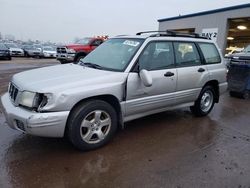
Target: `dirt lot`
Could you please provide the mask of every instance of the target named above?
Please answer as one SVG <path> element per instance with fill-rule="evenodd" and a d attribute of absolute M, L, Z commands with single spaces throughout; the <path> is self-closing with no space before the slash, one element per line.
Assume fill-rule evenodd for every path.
<path fill-rule="evenodd" d="M 117 187 L 233 187 L 250 187 L 250 102 L 242 99 L 229 97 L 227 93 L 221 97 L 220 103 L 215 105 L 214 109 L 209 116 L 202 118 L 193 117 L 188 109 L 177 110 L 158 114 L 127 123 L 124 131 L 119 131 L 113 141 L 103 148 L 89 152 L 80 152 L 76 150 L 64 139 L 56 139 L 42 138 L 26 135 L 11 129 L 5 124 L 3 116 L 0 112 L 0 187 Z M 56 60 L 46 59 L 31 59 L 17 58 L 10 61 L 0 61 L 0 94 L 6 93 L 8 82 L 13 74 L 28 69 L 59 64 Z"/>

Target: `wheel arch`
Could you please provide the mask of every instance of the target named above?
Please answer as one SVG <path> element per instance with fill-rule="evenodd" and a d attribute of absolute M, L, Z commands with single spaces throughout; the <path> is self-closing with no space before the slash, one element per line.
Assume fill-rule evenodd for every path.
<path fill-rule="evenodd" d="M 81 100 L 74 105 L 71 109 L 69 115 L 67 119 L 66 127 L 65 130 L 64 135 L 67 135 L 68 123 L 69 120 L 72 115 L 72 114 L 75 110 L 76 109 L 83 105 L 86 102 L 92 100 L 101 100 L 106 102 L 112 106 L 115 110 L 117 114 L 118 123 L 118 127 L 121 129 L 125 128 L 124 127 L 123 122 L 122 110 L 118 99 L 114 95 L 106 94 L 105 95 L 101 95 L 89 97 Z"/>
<path fill-rule="evenodd" d="M 219 91 L 219 82 L 216 80 L 211 80 L 209 81 L 205 84 L 203 88 L 207 86 L 210 86 L 214 88 L 215 94 L 215 102 L 218 103 L 219 101 L 220 92 Z"/>

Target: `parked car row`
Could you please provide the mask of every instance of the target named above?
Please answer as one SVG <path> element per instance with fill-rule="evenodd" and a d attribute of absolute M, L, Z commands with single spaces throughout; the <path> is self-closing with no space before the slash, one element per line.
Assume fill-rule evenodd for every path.
<path fill-rule="evenodd" d="M 52 46 L 33 45 L 26 45 L 18 46 L 17 44 L 13 43 L 0 43 L 0 58 L 2 59 L 6 59 L 11 60 L 11 57 L 26 57 L 45 58 L 56 58 L 56 47 Z"/>

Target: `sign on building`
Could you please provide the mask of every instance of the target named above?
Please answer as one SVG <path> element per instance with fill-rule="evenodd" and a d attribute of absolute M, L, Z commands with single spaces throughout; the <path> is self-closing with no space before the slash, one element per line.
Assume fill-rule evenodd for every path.
<path fill-rule="evenodd" d="M 201 30 L 203 31 L 202 32 L 201 36 L 207 37 L 208 38 L 216 42 L 217 41 L 218 29 L 219 28 L 205 28 Z"/>

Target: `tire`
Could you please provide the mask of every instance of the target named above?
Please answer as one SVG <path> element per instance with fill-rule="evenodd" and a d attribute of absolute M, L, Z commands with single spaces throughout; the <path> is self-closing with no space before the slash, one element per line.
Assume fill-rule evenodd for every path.
<path fill-rule="evenodd" d="M 68 62 L 61 60 L 59 60 L 61 64 L 66 64 Z"/>
<path fill-rule="evenodd" d="M 247 100 L 250 99 L 250 92 L 247 90 L 245 90 L 242 95 L 243 98 Z"/>
<path fill-rule="evenodd" d="M 213 108 L 215 103 L 215 92 L 213 87 L 208 85 L 203 88 L 198 98 L 195 102 L 194 106 L 191 106 L 190 109 L 193 114 L 198 117 L 206 116 L 206 115 L 210 113 L 210 112 Z"/>
<path fill-rule="evenodd" d="M 77 148 L 83 151 L 92 150 L 100 147 L 104 145 L 110 141 L 113 137 L 117 129 L 117 114 L 115 110 L 111 105 L 106 102 L 99 100 L 92 100 L 88 101 L 77 107 L 72 111 L 67 124 L 67 131 L 66 133 L 71 143 Z"/>
<path fill-rule="evenodd" d="M 12 60 L 12 57 L 10 56 L 6 58 L 8 59 L 6 60 Z"/>
<path fill-rule="evenodd" d="M 232 97 L 238 97 L 238 93 L 237 93 L 233 91 L 229 91 L 229 95 Z"/>
<path fill-rule="evenodd" d="M 81 59 L 85 57 L 87 55 L 81 55 L 77 57 L 74 62 L 75 63 L 77 64 L 80 60 Z"/>

